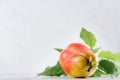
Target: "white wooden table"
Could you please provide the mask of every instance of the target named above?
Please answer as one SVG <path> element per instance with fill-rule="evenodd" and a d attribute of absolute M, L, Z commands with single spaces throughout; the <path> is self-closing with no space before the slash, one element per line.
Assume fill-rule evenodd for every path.
<path fill-rule="evenodd" d="M 0 75 L 0 80 L 120 80 L 120 76 L 118 77 L 114 77 L 114 78 L 106 76 L 104 77 L 97 77 L 99 78 L 94 77 L 82 78 L 78 78 L 64 77 L 39 77 L 33 76 L 19 75 Z"/>

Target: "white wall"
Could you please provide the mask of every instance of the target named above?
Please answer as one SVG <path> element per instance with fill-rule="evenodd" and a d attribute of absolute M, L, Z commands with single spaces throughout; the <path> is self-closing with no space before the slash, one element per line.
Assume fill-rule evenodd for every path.
<path fill-rule="evenodd" d="M 36 74 L 44 69 L 46 66 L 55 64 L 55 63 L 59 56 L 59 53 L 53 50 L 56 47 L 65 48 L 69 43 L 74 42 L 83 42 L 83 41 L 79 39 L 79 33 L 81 29 L 81 27 L 84 27 L 94 33 L 98 41 L 98 46 L 102 46 L 103 49 L 110 50 L 115 52 L 119 52 L 120 50 L 120 35 L 119 37 L 120 31 L 120 4 L 119 6 L 120 1 L 118 0 L 0 0 L 0 74 Z"/>

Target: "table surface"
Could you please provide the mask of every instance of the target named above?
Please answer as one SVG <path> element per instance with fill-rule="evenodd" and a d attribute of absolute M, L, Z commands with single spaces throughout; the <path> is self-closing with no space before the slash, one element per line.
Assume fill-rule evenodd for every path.
<path fill-rule="evenodd" d="M 118 77 L 113 77 L 113 78 L 109 76 L 97 77 L 93 77 L 81 78 L 77 78 L 65 77 L 61 76 L 63 77 L 46 77 L 44 76 L 40 77 L 32 76 L 25 76 L 21 75 L 23 76 L 19 75 L 21 76 L 17 75 L 18 76 L 14 75 L 10 76 L 12 75 L 0 75 L 0 80 L 120 80 L 120 76 Z"/>

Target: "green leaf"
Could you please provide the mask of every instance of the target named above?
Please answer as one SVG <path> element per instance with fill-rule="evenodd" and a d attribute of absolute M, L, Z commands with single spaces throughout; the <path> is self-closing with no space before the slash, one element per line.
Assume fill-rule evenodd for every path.
<path fill-rule="evenodd" d="M 107 74 L 110 75 L 108 74 L 115 75 L 119 72 L 118 71 L 117 66 L 111 61 L 103 59 L 99 61 L 99 63 L 98 68 L 103 71 Z"/>
<path fill-rule="evenodd" d="M 38 74 L 37 76 L 56 76 L 67 75 L 65 73 L 62 69 L 60 65 L 59 61 L 58 61 L 55 66 L 50 67 L 46 67 L 44 71 Z"/>
<path fill-rule="evenodd" d="M 111 61 L 104 59 L 100 60 L 99 63 L 98 68 L 95 72 L 91 77 L 101 77 L 103 75 L 111 75 L 118 76 L 119 74 L 118 67 Z"/>
<path fill-rule="evenodd" d="M 102 58 L 106 58 L 114 61 L 120 62 L 120 53 L 113 53 L 109 51 L 102 51 L 100 52 L 98 57 Z"/>
<path fill-rule="evenodd" d="M 100 48 L 91 49 L 93 53 L 96 53 L 102 48 L 98 47 Z"/>
<path fill-rule="evenodd" d="M 101 70 L 98 68 L 95 72 L 91 77 L 102 77 L 100 76 L 105 75 L 105 73 Z"/>
<path fill-rule="evenodd" d="M 82 30 L 80 34 L 80 36 L 84 41 L 91 49 L 95 46 L 96 42 L 96 38 L 95 37 L 92 33 L 88 31 L 84 28 L 82 28 Z"/>
<path fill-rule="evenodd" d="M 64 49 L 59 48 L 55 48 L 56 51 L 60 52 Z"/>

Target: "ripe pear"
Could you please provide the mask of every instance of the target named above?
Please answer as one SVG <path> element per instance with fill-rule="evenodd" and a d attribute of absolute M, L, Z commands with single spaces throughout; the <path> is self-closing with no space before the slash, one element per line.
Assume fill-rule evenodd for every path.
<path fill-rule="evenodd" d="M 86 77 L 90 76 L 96 71 L 97 67 L 97 62 L 95 54 L 85 45 L 80 43 L 72 43 L 65 49 L 63 49 L 60 55 L 59 59 L 61 66 L 65 73 L 71 76 L 72 77 Z"/>

